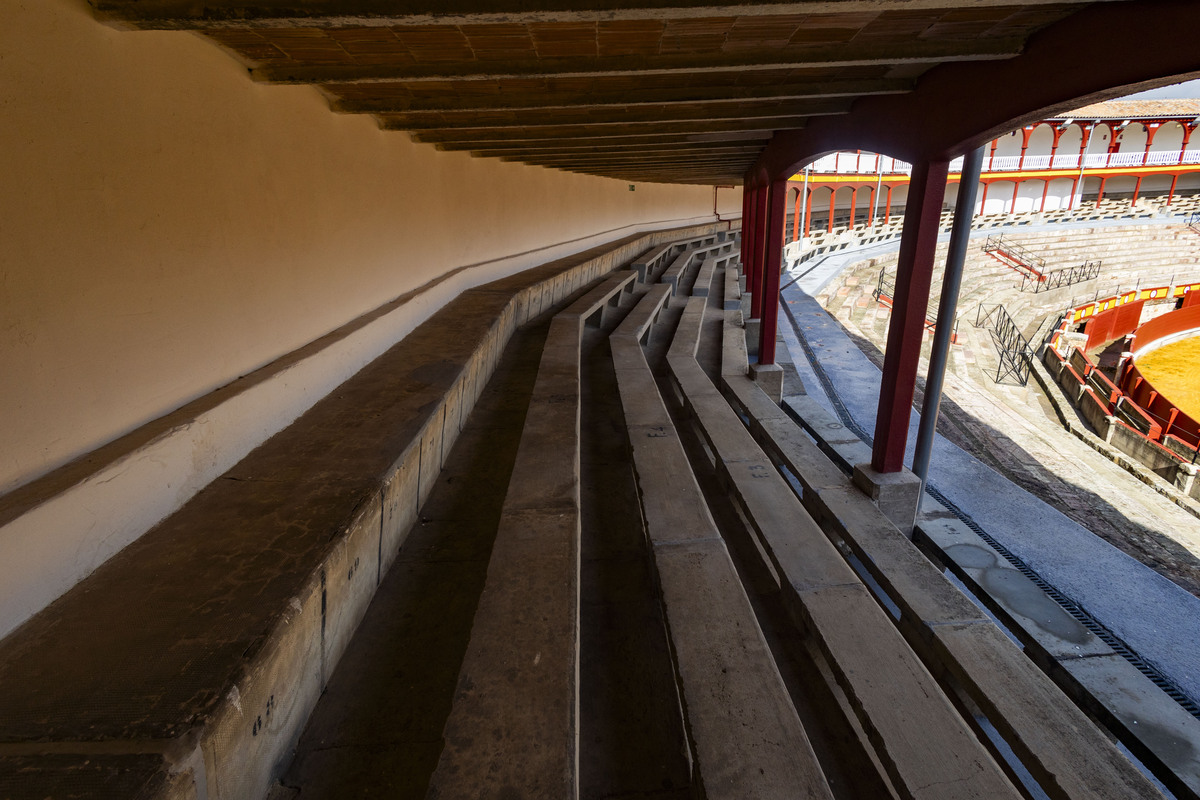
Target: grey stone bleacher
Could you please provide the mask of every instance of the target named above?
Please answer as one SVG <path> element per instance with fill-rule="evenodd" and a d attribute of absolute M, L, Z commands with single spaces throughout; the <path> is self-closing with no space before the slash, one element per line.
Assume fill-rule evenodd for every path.
<path fill-rule="evenodd" d="M 630 293 L 637 274 L 619 271 L 554 316 L 547 337 L 489 563 L 487 580 L 480 598 L 444 736 L 445 745 L 430 784 L 429 797 L 486 796 L 489 786 L 501 785 L 523 797 L 578 795 L 578 714 L 580 554 L 580 347 L 585 324 L 601 324 L 603 314 L 617 306 L 621 297 Z"/>
<path fill-rule="evenodd" d="M 817 641 L 891 781 L 902 796 L 917 798 L 944 797 L 946 785 L 970 786 L 967 796 L 999 798 L 1020 796 L 907 644 L 870 591 L 813 520 L 773 464 L 743 426 L 734 411 L 695 359 L 697 336 L 707 299 L 694 296 L 689 302 L 667 358 L 671 374 L 715 458 L 720 473 L 769 558 L 796 630 Z"/>
<path fill-rule="evenodd" d="M 682 703 L 686 713 L 698 773 L 707 798 L 786 797 L 832 797 L 725 546 L 705 502 L 641 346 L 668 292 L 648 293 L 609 339 L 629 436 L 645 525 L 663 602 Z"/>
<path fill-rule="evenodd" d="M 801 482 L 803 503 L 831 536 L 848 544 L 900 613 L 899 625 L 909 643 L 935 675 L 949 676 L 997 725 L 1027 768 L 1052 797 L 1102 797 L 1157 796 L 1157 791 L 1065 695 L 915 548 L 851 482 L 804 432 L 746 376 L 743 333 L 735 311 L 726 313 L 721 381 L 729 401 L 747 420 L 754 437 Z M 733 428 L 750 438 L 728 407 L 711 403 L 715 389 L 684 348 L 676 348 L 669 360 L 675 375 L 689 398 L 705 397 L 693 406 L 721 468 L 728 474 L 734 493 L 765 494 L 767 485 L 775 485 L 774 496 L 756 503 L 742 499 L 753 526 L 768 524 L 781 504 L 780 491 L 792 492 L 774 471 L 774 463 L 746 441 L 721 444 Z M 869 453 L 860 441 L 815 406 L 807 415 L 819 425 L 809 432 L 830 441 L 826 444 L 853 463 Z M 809 517 L 802 509 L 786 515 L 788 526 Z M 1041 624 L 1060 633 L 1071 626 L 1047 624 L 1045 609 L 1041 610 Z M 743 478 L 736 487 L 736 475 L 769 474 L 777 479 Z M 1072 621 L 1060 608 L 1055 619 Z M 803 552 L 811 560 L 814 551 L 810 544 Z M 759 529 L 760 541 L 769 542 L 768 534 Z M 781 579 L 788 571 L 777 566 Z M 862 663 L 852 658 L 842 663 Z"/>
<path fill-rule="evenodd" d="M 449 450 L 513 331 L 653 245 L 691 235 L 716 238 L 712 226 L 633 236 L 464 292 L 422 325 L 47 608 L 0 642 L 0 797 L 46 796 L 45 787 L 66 786 L 79 797 L 255 798 L 264 796 L 385 572 L 402 544 Z"/>

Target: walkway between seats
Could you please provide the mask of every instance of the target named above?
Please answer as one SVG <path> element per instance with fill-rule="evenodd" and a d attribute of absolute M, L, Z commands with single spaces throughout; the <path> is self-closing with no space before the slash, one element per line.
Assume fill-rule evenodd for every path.
<path fill-rule="evenodd" d="M 1200 701 L 1200 638 L 1196 634 L 1196 620 L 1200 618 L 1200 600 L 1102 540 L 1049 505 L 1019 487 L 939 435 L 934 446 L 930 484 L 1040 576 L 1084 609 L 1178 685 L 1194 701 Z M 807 280 L 787 286 L 783 292 L 784 313 L 780 315 L 784 338 L 806 388 L 822 405 L 843 419 L 847 412 L 860 433 L 874 429 L 881 371 L 856 347 L 839 324 L 800 286 L 812 284 Z M 920 416 L 914 411 L 910 427 L 907 456 L 910 461 Z M 805 351 L 816 357 L 811 364 Z"/>

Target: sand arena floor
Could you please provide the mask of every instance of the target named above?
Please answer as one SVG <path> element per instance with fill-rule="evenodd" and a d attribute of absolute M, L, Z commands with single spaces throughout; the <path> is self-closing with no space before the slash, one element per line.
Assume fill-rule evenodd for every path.
<path fill-rule="evenodd" d="M 1200 419 L 1200 336 L 1194 336 L 1158 348 L 1136 359 L 1137 368 L 1160 394 L 1170 399 L 1181 411 L 1194 419 Z"/>

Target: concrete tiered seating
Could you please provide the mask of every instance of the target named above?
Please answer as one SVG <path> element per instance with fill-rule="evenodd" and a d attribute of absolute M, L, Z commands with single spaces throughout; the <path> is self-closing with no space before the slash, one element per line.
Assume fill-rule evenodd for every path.
<path fill-rule="evenodd" d="M 557 314 L 550 326 L 488 569 L 488 576 L 477 611 L 454 702 L 444 733 L 446 744 L 430 787 L 431 797 L 485 796 L 488 786 L 502 785 L 522 796 L 571 796 L 578 793 L 578 728 L 580 504 L 579 448 L 580 382 L 580 343 L 585 324 L 617 305 L 622 295 L 631 292 L 636 272 L 617 273 Z"/>
<path fill-rule="evenodd" d="M 843 758 L 863 769 L 859 793 L 917 798 L 1026 797 L 1021 769 L 1051 798 L 1155 797 L 1155 788 L 1010 640 L 870 503 L 806 434 L 747 377 L 745 337 L 739 322 L 735 245 L 706 231 L 636 238 L 470 291 L 57 603 L 0 644 L 0 797 L 56 796 L 62 785 L 89 797 L 264 797 L 378 585 L 409 532 L 511 332 L 530 319 L 547 330 L 499 520 L 441 738 L 428 771 L 428 797 L 572 797 L 581 794 L 581 764 L 592 741 L 581 734 L 581 652 L 590 630 L 581 622 L 582 529 L 588 528 L 581 422 L 592 403 L 584 366 L 608 359 L 634 470 L 627 498 L 653 574 L 661 616 L 640 634 L 661 642 L 669 738 L 688 774 L 661 797 L 837 797 Z M 818 713 L 798 699 L 805 679 L 821 684 L 833 702 Z M 843 433 L 827 442 L 831 452 L 856 461 L 864 445 Z M 792 646 L 816 665 L 803 681 L 783 655 Z M 675 262 L 674 282 L 642 284 Z M 786 634 L 762 605 L 780 601 Z M 748 568 L 771 578 L 766 586 L 745 577 Z M 114 631 L 113 618 L 135 621 Z"/>
<path fill-rule="evenodd" d="M 0 643 L 0 795 L 43 797 L 66 785 L 79 797 L 263 797 L 436 479 L 439 469 L 513 330 L 623 263 L 673 234 L 638 235 L 465 292 L 418 329 L 53 604 Z"/>

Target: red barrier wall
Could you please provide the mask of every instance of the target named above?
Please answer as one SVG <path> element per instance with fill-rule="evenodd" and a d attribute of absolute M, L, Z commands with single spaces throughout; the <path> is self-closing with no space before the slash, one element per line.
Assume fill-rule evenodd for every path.
<path fill-rule="evenodd" d="M 1139 326 L 1144 300 L 1119 305 L 1109 310 L 1098 313 L 1087 322 L 1085 331 L 1088 337 L 1086 349 L 1090 351 L 1108 342 L 1132 332 Z"/>
<path fill-rule="evenodd" d="M 1170 433 L 1194 447 L 1200 445 L 1200 423 L 1178 410 L 1170 400 L 1158 393 L 1150 383 L 1142 376 L 1135 363 L 1131 363 L 1119 382 L 1121 390 L 1162 426 L 1162 434 Z M 1141 350 L 1162 338 L 1192 330 L 1200 330 L 1200 300 L 1188 303 L 1186 307 L 1151 320 L 1136 330 L 1136 346 Z M 1187 299 L 1191 300 L 1192 296 L 1200 297 L 1200 292 L 1191 292 Z"/>

